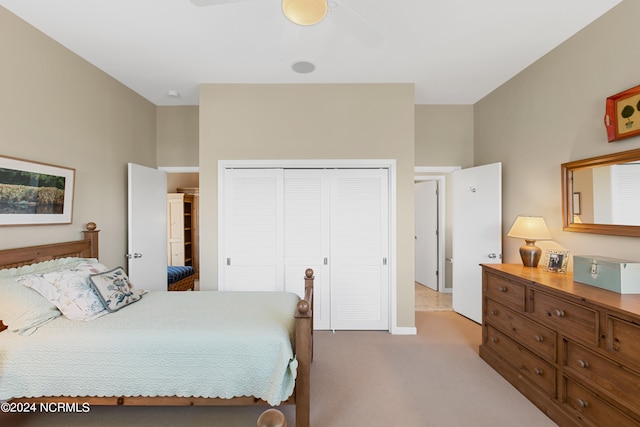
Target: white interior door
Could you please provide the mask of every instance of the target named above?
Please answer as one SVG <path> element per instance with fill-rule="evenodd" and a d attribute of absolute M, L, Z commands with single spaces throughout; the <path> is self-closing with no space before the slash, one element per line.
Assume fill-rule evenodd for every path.
<path fill-rule="evenodd" d="M 438 291 L 438 209 L 437 180 L 419 182 L 415 184 L 415 281 L 434 290 Z"/>
<path fill-rule="evenodd" d="M 224 203 L 225 227 L 221 231 L 225 244 L 221 255 L 225 257 L 224 279 L 219 285 L 220 290 L 249 291 L 283 291 L 283 217 L 282 213 L 283 201 L 283 169 L 231 169 L 225 171 L 225 199 Z M 303 270 L 300 275 L 305 275 Z"/>
<path fill-rule="evenodd" d="M 307 267 L 314 270 L 314 329 L 330 329 L 330 296 L 328 259 L 330 255 L 329 213 L 330 191 L 330 177 L 325 169 L 285 169 L 284 174 L 284 289 L 304 297 L 304 283 L 302 276 Z"/>
<path fill-rule="evenodd" d="M 453 265 L 452 277 L 453 295 L 453 310 L 479 323 L 482 323 L 482 288 L 481 263 L 500 263 L 502 247 L 501 162 L 452 172 L 453 191 L 453 214 L 452 243 Z"/>
<path fill-rule="evenodd" d="M 150 290 L 167 290 L 167 181 L 166 172 L 136 164 L 128 163 L 128 273 L 131 281 L 136 288 Z"/>
<path fill-rule="evenodd" d="M 331 255 L 330 259 L 331 281 L 331 329 L 347 329 L 389 330 L 388 299 L 389 275 L 389 214 L 388 169 L 345 170 L 332 170 L 331 197 Z"/>

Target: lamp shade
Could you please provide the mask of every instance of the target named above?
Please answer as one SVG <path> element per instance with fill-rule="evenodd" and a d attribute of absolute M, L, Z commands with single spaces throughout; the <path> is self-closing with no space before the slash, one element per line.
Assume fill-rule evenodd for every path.
<path fill-rule="evenodd" d="M 552 238 L 543 217 L 525 216 L 518 216 L 508 233 L 507 236 L 527 240 L 531 240 L 535 241 L 540 240 L 549 240 Z"/>
<path fill-rule="evenodd" d="M 285 15 L 291 22 L 305 26 L 313 25 L 321 21 L 326 16 L 328 9 L 328 5 L 326 0 L 282 0 L 282 9 Z"/>

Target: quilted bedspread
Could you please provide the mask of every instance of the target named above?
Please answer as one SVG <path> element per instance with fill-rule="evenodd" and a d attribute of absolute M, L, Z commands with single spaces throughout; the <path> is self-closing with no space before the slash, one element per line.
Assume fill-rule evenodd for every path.
<path fill-rule="evenodd" d="M 299 296 L 289 293 L 267 292 L 149 292 L 138 302 L 89 322 L 73 321 L 60 317 L 39 328 L 33 335 L 25 336 L 6 331 L 0 334 L 0 401 L 17 397 L 70 396 L 163 396 L 232 398 L 238 396 L 256 396 L 275 406 L 290 396 L 294 387 L 297 364 L 293 353 L 294 313 Z"/>

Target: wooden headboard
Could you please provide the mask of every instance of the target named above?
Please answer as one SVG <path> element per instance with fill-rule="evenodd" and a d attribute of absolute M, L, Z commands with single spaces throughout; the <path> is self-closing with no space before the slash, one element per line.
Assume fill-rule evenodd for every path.
<path fill-rule="evenodd" d="M 81 240 L 42 245 L 12 249 L 0 250 L 0 269 L 12 268 L 35 263 L 59 258 L 72 257 L 98 258 L 98 236 L 99 230 L 96 229 L 96 224 L 92 222 L 86 224 L 86 230 L 82 232 L 85 237 Z"/>

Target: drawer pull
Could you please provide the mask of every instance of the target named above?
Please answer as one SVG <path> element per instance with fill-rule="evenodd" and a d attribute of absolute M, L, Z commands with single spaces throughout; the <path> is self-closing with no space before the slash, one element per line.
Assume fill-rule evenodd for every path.
<path fill-rule="evenodd" d="M 564 317 L 565 314 L 563 310 L 561 309 L 557 309 L 552 312 L 558 317 Z"/>
<path fill-rule="evenodd" d="M 534 337 L 537 342 L 543 342 L 544 340 L 544 338 L 542 336 L 538 335 L 537 335 Z"/>
<path fill-rule="evenodd" d="M 507 292 L 507 287 L 503 286 L 499 286 L 498 289 L 499 292 Z"/>
<path fill-rule="evenodd" d="M 588 408 L 588 406 L 589 406 L 587 401 L 582 399 L 577 399 L 576 402 L 580 407 L 584 408 Z"/>
<path fill-rule="evenodd" d="M 494 336 L 490 336 L 489 339 L 491 342 L 495 343 L 499 340 Z"/>
<path fill-rule="evenodd" d="M 496 315 L 498 314 L 498 310 L 497 309 L 493 309 L 492 311 L 491 309 L 491 313 L 492 315 Z"/>
<path fill-rule="evenodd" d="M 583 360 L 579 359 L 577 361 L 578 366 L 580 366 L 582 368 L 588 368 L 589 366 L 589 365 L 588 361 Z"/>
<path fill-rule="evenodd" d="M 543 370 L 540 368 L 537 367 L 533 369 L 534 373 L 537 375 L 541 375 L 543 374 Z"/>

